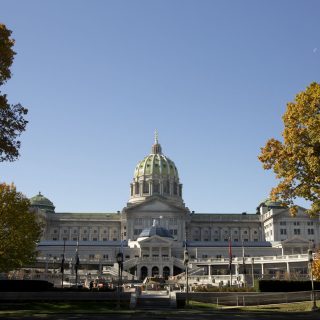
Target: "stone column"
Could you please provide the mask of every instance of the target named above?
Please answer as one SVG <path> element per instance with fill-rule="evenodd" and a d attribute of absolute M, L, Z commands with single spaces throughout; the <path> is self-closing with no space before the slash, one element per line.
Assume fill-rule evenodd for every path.
<path fill-rule="evenodd" d="M 262 279 L 264 276 L 264 265 L 265 264 L 261 263 L 261 271 Z"/>

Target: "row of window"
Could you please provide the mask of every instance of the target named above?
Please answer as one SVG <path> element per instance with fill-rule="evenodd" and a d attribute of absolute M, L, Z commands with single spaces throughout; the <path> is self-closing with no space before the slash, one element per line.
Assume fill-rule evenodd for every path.
<path fill-rule="evenodd" d="M 198 229 L 194 229 L 191 231 L 195 234 L 199 234 L 200 232 L 200 230 Z M 249 231 L 245 230 L 241 232 L 243 233 L 241 234 L 243 234 L 247 235 Z M 205 234 L 209 234 L 210 233 L 209 230 L 205 229 L 204 232 Z M 238 234 L 238 230 L 233 230 L 233 232 L 232 233 L 236 235 Z M 224 234 L 229 234 L 229 231 L 228 230 L 224 230 Z M 214 234 L 219 234 L 219 232 L 220 231 L 216 230 L 215 229 Z M 259 233 L 255 230 L 254 230 L 253 234 L 257 234 Z"/>
<path fill-rule="evenodd" d="M 74 237 L 69 239 L 69 237 L 62 237 L 62 240 L 65 241 L 70 241 L 68 240 L 75 241 L 79 241 L 77 240 L 84 241 L 88 241 L 90 240 L 86 237 L 80 238 L 78 240 L 78 237 Z M 110 239 L 106 238 L 102 238 L 101 241 L 117 241 L 118 239 L 119 238 L 114 238 Z M 52 237 L 52 240 L 55 241 L 61 240 L 57 237 Z M 91 241 L 98 241 L 98 238 L 92 238 Z"/>
<path fill-rule="evenodd" d="M 309 235 L 314 235 L 314 229 L 309 229 L 311 228 L 307 229 L 308 236 Z M 280 229 L 280 234 L 283 235 L 287 235 L 287 229 Z M 294 235 L 299 235 L 301 234 L 301 230 L 299 229 L 294 229 Z"/>
<path fill-rule="evenodd" d="M 134 225 L 140 225 L 151 226 L 153 222 L 154 219 L 152 218 L 138 218 L 134 219 Z M 165 224 L 172 225 L 177 225 L 177 218 L 171 218 L 167 219 L 161 219 L 162 224 L 167 225 Z M 159 223 L 160 225 L 160 219 L 158 219 Z"/>
<path fill-rule="evenodd" d="M 198 238 L 193 238 L 193 241 L 206 241 L 204 242 L 211 241 L 207 238 L 203 238 L 205 239 L 201 240 Z M 239 242 L 239 239 L 237 238 L 232 239 L 233 242 Z M 221 241 L 220 239 L 216 238 L 214 238 L 213 241 L 216 242 Z M 228 242 L 229 240 L 229 238 L 224 238 L 223 240 L 224 242 Z M 248 242 L 249 240 L 248 238 L 244 238 L 243 240 L 244 242 Z M 258 238 L 254 238 L 253 240 L 254 242 L 258 242 L 259 241 Z"/>

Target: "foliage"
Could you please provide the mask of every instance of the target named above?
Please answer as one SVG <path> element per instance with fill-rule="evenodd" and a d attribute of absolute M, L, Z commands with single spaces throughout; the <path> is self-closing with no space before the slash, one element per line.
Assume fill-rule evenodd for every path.
<path fill-rule="evenodd" d="M 320 251 L 318 251 L 312 265 L 313 276 L 316 280 L 320 281 Z"/>
<path fill-rule="evenodd" d="M 0 162 L 5 161 L 13 161 L 17 159 L 19 155 L 19 150 L 21 142 L 17 139 L 25 129 L 27 122 L 24 117 L 27 114 L 28 110 L 19 104 L 11 105 L 8 102 L 6 94 L 2 94 L 0 90 Z M 7 80 L 11 78 L 11 73 L 10 68 L 13 62 L 15 53 L 12 48 L 14 44 L 14 40 L 10 38 L 12 32 L 7 29 L 5 25 L 0 24 L 0 87 L 7 82 Z"/>
<path fill-rule="evenodd" d="M 274 200 L 279 200 L 290 207 L 291 214 L 295 215 L 297 211 L 297 207 L 293 205 L 293 200 L 298 197 L 311 201 L 311 207 L 307 212 L 312 216 L 317 214 L 320 210 L 320 84 L 316 83 L 312 83 L 306 90 L 297 94 L 294 101 L 287 104 L 287 110 L 283 116 L 284 130 L 282 134 L 283 138 L 283 143 L 273 138 L 267 141 L 266 145 L 262 149 L 258 159 L 263 163 L 263 168 L 268 170 L 272 169 L 280 181 L 278 185 L 271 190 L 271 198 Z"/>
<path fill-rule="evenodd" d="M 15 185 L 8 185 L 2 182 L 0 185 L 0 272 L 5 272 L 33 262 L 36 255 L 36 243 L 39 239 L 41 234 L 41 227 L 34 213 L 29 211 L 30 204 L 29 200 L 23 195 L 16 191 Z"/>

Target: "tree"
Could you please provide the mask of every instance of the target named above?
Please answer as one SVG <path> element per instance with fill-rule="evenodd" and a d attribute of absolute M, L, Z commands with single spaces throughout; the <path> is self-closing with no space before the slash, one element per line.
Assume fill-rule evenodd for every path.
<path fill-rule="evenodd" d="M 262 149 L 258 159 L 263 163 L 263 168 L 268 170 L 272 169 L 280 181 L 277 186 L 272 189 L 270 195 L 273 200 L 279 200 L 290 207 L 291 214 L 296 215 L 297 209 L 293 201 L 298 197 L 303 198 L 311 202 L 311 208 L 306 212 L 313 216 L 319 214 L 320 210 L 320 84 L 314 82 L 304 91 L 297 94 L 294 101 L 287 104 L 287 110 L 283 116 L 284 130 L 282 134 L 284 142 L 271 138 Z"/>
<path fill-rule="evenodd" d="M 318 281 L 320 280 L 320 251 L 319 251 L 317 252 L 316 253 L 315 258 L 312 264 L 312 270 L 314 278 Z"/>
<path fill-rule="evenodd" d="M 36 246 L 41 234 L 41 225 L 35 213 L 30 211 L 30 202 L 24 195 L 16 191 L 15 186 L 2 183 L 0 185 L 0 272 L 6 272 L 34 262 L 36 255 Z"/>
<path fill-rule="evenodd" d="M 5 161 L 15 161 L 19 156 L 19 151 L 21 143 L 18 138 L 25 129 L 28 121 L 24 118 L 28 111 L 28 110 L 19 104 L 11 105 L 8 102 L 6 94 L 2 94 L 0 90 L 0 162 Z M 14 40 L 10 37 L 12 32 L 7 29 L 5 25 L 0 24 L 0 87 L 7 82 L 7 80 L 11 78 L 11 73 L 10 68 L 13 62 L 15 53 L 12 48 L 14 44 Z"/>

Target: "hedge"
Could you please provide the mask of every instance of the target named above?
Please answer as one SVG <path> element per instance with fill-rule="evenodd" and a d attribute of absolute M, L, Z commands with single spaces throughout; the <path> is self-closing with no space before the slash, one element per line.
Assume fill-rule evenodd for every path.
<path fill-rule="evenodd" d="M 307 291 L 311 290 L 311 281 L 301 281 L 279 280 L 259 280 L 258 287 L 259 285 L 259 291 L 264 292 L 282 292 L 301 291 Z M 314 281 L 314 289 L 316 290 L 320 290 L 320 281 Z"/>

